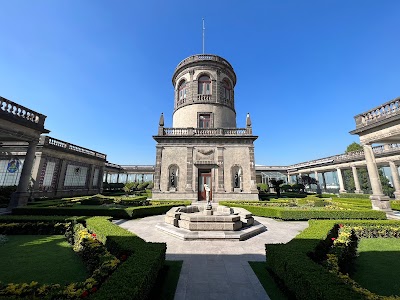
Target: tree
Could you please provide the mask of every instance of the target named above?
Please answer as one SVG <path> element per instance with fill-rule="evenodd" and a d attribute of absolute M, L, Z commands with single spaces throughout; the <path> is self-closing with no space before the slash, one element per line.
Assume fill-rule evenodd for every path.
<path fill-rule="evenodd" d="M 303 175 L 299 178 L 299 182 L 303 184 L 304 185 L 318 184 L 318 180 L 314 178 L 309 176 L 310 175 Z"/>
<path fill-rule="evenodd" d="M 353 143 L 349 145 L 346 149 L 345 153 L 347 153 L 357 151 L 363 150 L 363 147 L 359 144 L 355 142 L 353 142 Z"/>
<path fill-rule="evenodd" d="M 280 185 L 284 183 L 284 180 L 280 179 L 281 180 L 271 179 L 270 182 L 275 190 L 277 194 L 278 199 L 280 196 Z"/>

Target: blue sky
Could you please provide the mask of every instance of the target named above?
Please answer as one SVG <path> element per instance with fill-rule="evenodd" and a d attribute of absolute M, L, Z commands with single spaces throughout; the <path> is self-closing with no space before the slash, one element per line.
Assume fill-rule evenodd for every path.
<path fill-rule="evenodd" d="M 399 1 L 304 1 L 292 0 L 187 2 L 177 1 L 126 1 L 72 0 L 8 1 L 0 0 L 0 38 L 0 95 L 46 115 L 46 125 L 53 137 L 107 154 L 110 162 L 121 164 L 155 164 L 155 143 L 151 136 L 156 134 L 160 113 L 164 111 L 166 127 L 172 127 L 173 98 L 172 75 L 177 64 L 184 58 L 202 51 L 202 17 L 206 23 L 206 52 L 222 56 L 232 64 L 238 77 L 235 94 L 238 127 L 244 127 L 247 111 L 251 114 L 254 134 L 260 136 L 255 143 L 256 164 L 287 165 L 341 153 L 358 137 L 347 133 L 355 127 L 354 116 L 400 95 L 400 76 Z"/>

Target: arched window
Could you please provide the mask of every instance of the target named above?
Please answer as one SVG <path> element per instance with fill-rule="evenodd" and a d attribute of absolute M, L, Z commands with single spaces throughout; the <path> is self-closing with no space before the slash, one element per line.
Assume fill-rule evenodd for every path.
<path fill-rule="evenodd" d="M 178 88 L 179 100 L 187 99 L 186 98 L 186 81 L 184 80 L 182 80 L 179 84 Z"/>
<path fill-rule="evenodd" d="M 223 89 L 223 97 L 227 100 L 231 100 L 232 93 L 232 89 L 230 83 L 226 78 L 225 81 L 224 79 L 222 83 Z"/>
<path fill-rule="evenodd" d="M 198 94 L 206 95 L 210 95 L 211 93 L 211 81 L 210 77 L 206 75 L 202 75 L 198 80 Z"/>

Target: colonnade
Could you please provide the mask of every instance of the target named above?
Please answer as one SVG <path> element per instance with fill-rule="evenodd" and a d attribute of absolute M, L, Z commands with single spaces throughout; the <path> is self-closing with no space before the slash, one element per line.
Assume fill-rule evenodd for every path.
<path fill-rule="evenodd" d="M 346 191 L 342 172 L 346 169 L 351 169 L 355 187 L 355 193 L 361 194 L 362 192 L 358 175 L 358 168 L 366 166 L 372 191 L 370 198 L 374 209 L 390 209 L 389 202 L 389 197 L 384 195 L 379 175 L 378 167 L 371 144 L 364 144 L 363 147 L 365 158 L 364 164 L 356 163 L 343 163 L 335 165 L 321 166 L 314 168 L 309 168 L 288 173 L 288 178 L 290 181 L 290 175 L 310 174 L 314 173 L 315 178 L 318 179 L 318 174 L 322 174 L 322 186 L 326 191 L 325 173 L 333 171 L 336 172 L 339 186 L 339 193 L 346 193 Z M 390 167 L 392 178 L 392 183 L 395 190 L 394 194 L 396 199 L 400 199 L 400 178 L 396 161 L 390 160 L 390 156 L 386 162 L 380 162 L 380 165 L 385 164 Z"/>

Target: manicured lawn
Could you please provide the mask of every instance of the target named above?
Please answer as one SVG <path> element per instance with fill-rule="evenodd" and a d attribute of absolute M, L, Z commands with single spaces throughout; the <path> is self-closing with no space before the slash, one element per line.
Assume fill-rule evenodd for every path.
<path fill-rule="evenodd" d="M 0 245 L 0 281 L 7 283 L 19 283 L 35 281 L 42 283 L 60 283 L 60 284 L 85 280 L 88 274 L 84 265 L 80 258 L 77 256 L 63 236 L 59 235 L 45 236 L 47 235 L 9 235 L 6 243 Z"/>
<path fill-rule="evenodd" d="M 378 294 L 387 296 L 392 295 L 400 295 L 400 284 L 399 280 L 400 270 L 400 239 L 392 238 L 365 238 L 360 240 L 358 248 L 358 256 L 355 262 L 355 274 L 351 277 L 364 287 L 373 292 Z"/>
<path fill-rule="evenodd" d="M 288 299 L 278 287 L 268 271 L 267 270 L 266 266 L 266 262 L 253 261 L 249 261 L 249 263 L 268 295 L 271 299 L 272 300 L 286 300 Z"/>
<path fill-rule="evenodd" d="M 165 261 L 164 268 L 160 272 L 158 276 L 157 281 L 155 285 L 155 290 L 154 288 L 151 296 L 150 294 L 150 299 L 173 300 L 178 282 L 183 261 Z"/>

